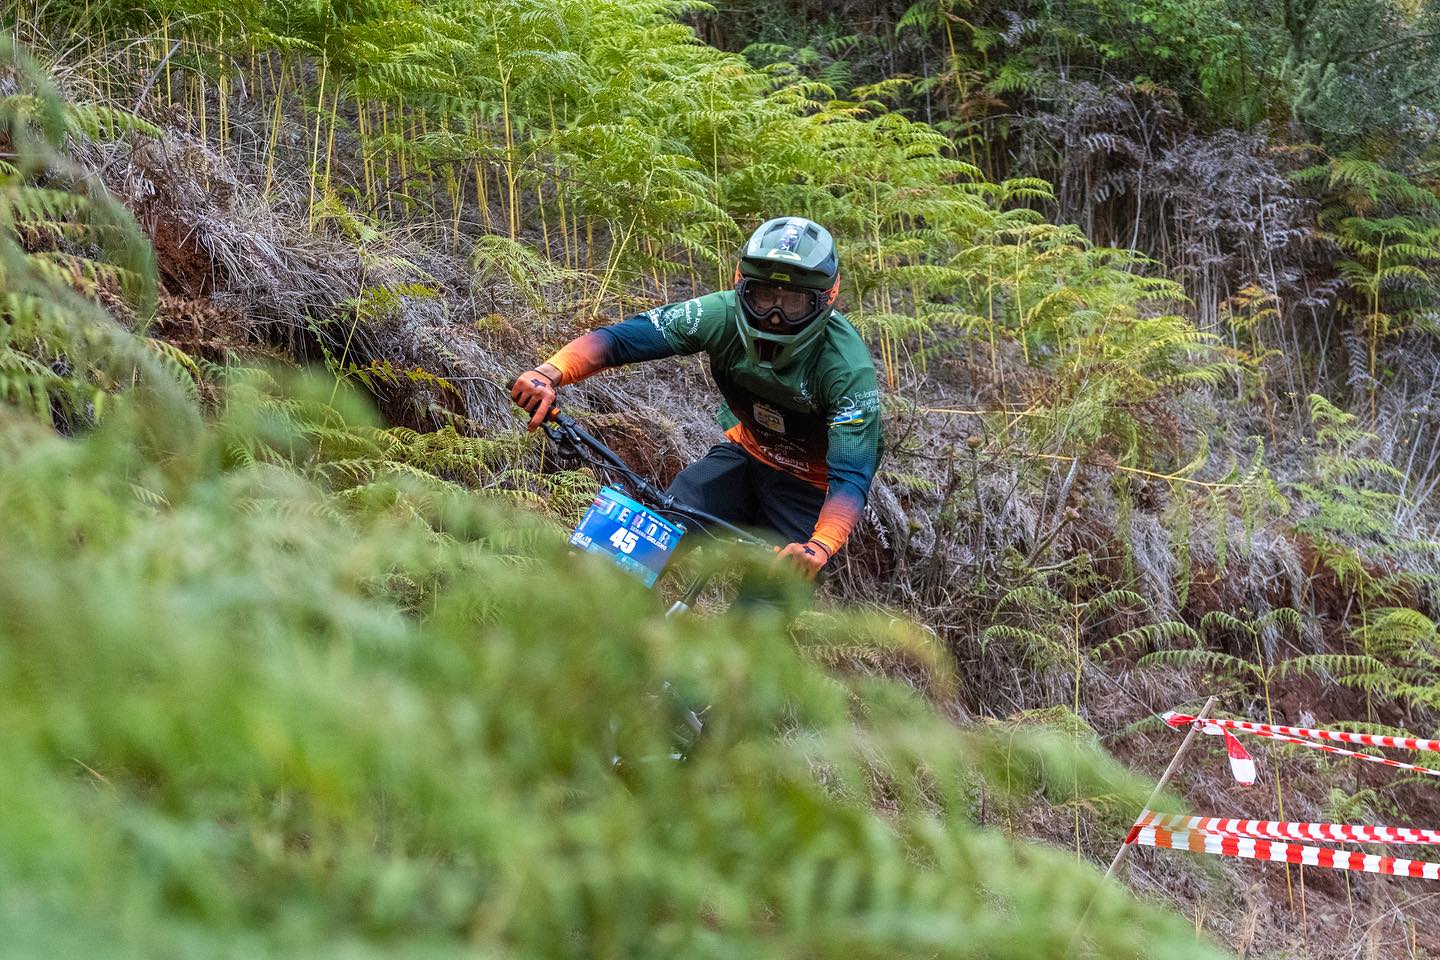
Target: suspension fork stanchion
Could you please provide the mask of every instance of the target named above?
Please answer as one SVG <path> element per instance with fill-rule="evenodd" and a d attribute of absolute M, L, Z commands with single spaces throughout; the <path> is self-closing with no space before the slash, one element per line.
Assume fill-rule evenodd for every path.
<path fill-rule="evenodd" d="M 703 574 L 696 577 L 687 588 L 679 599 L 675 601 L 667 611 L 665 617 L 670 618 L 689 611 L 710 579 L 710 575 Z"/>

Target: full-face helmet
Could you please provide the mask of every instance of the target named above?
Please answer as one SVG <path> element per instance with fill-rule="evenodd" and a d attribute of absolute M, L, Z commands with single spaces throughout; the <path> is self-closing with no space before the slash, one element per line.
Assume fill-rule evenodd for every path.
<path fill-rule="evenodd" d="M 838 252 L 829 231 L 812 221 L 797 217 L 782 217 L 765 222 L 752 235 L 742 251 L 736 273 L 736 291 L 740 309 L 737 325 L 750 359 L 760 366 L 779 369 L 794 363 L 820 340 L 836 299 L 839 285 Z"/>

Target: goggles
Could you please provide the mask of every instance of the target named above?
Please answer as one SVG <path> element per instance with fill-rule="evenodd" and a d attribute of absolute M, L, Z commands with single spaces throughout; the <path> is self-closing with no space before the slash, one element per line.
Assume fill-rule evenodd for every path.
<path fill-rule="evenodd" d="M 743 312 L 749 325 L 758 330 L 774 333 L 794 334 L 812 322 L 829 302 L 817 291 L 795 288 L 743 277 L 737 284 L 737 292 L 744 308 Z"/>

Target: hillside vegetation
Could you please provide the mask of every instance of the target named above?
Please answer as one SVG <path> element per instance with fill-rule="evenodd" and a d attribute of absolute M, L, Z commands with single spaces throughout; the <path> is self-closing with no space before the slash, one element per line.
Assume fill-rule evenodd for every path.
<path fill-rule="evenodd" d="M 544 956 L 1061 956 L 1098 885 L 1098 873 L 1148 791 L 1113 758 L 1154 774 L 1177 742 L 1153 716 L 1219 694 L 1233 716 L 1434 734 L 1440 705 L 1440 321 L 1440 197 L 1435 190 L 1440 8 L 1395 0 L 890 3 L 392 0 L 313 3 L 7 3 L 0 94 L 0 550 L 0 765 L 18 816 L 0 820 L 0 909 L 13 953 L 487 953 Z M 589 471 L 565 469 L 512 415 L 508 381 L 578 331 L 730 283 L 735 247 L 753 225 L 781 212 L 814 217 L 842 243 L 842 308 L 871 343 L 884 388 L 888 450 L 866 516 L 815 610 L 727 611 L 721 586 L 693 619 L 665 621 L 662 600 L 561 546 L 597 486 Z M 1411 883 L 1154 854 L 1136 870 L 1148 907 L 1112 891 L 1096 899 L 1079 947 L 1101 956 L 1421 956 L 1440 948 Z M 1207 814 L 1437 826 L 1434 787 L 1276 750 L 1262 754 L 1263 790 L 1235 791 L 1201 748 L 1181 806 Z M 568 387 L 562 401 L 637 467 L 665 481 L 717 436 L 704 368 L 677 360 Z M 715 717 L 700 744 L 682 748 L 681 705 L 705 702 Z"/>

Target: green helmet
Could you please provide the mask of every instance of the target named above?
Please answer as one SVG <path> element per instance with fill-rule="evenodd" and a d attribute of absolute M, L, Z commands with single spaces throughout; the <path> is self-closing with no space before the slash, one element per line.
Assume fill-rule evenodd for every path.
<path fill-rule="evenodd" d="M 750 360 L 760 366 L 779 369 L 792 364 L 819 342 L 839 291 L 838 253 L 833 239 L 827 230 L 810 220 L 797 217 L 785 217 L 767 221 L 752 234 L 741 255 L 735 276 L 738 305 L 737 327 Z"/>

